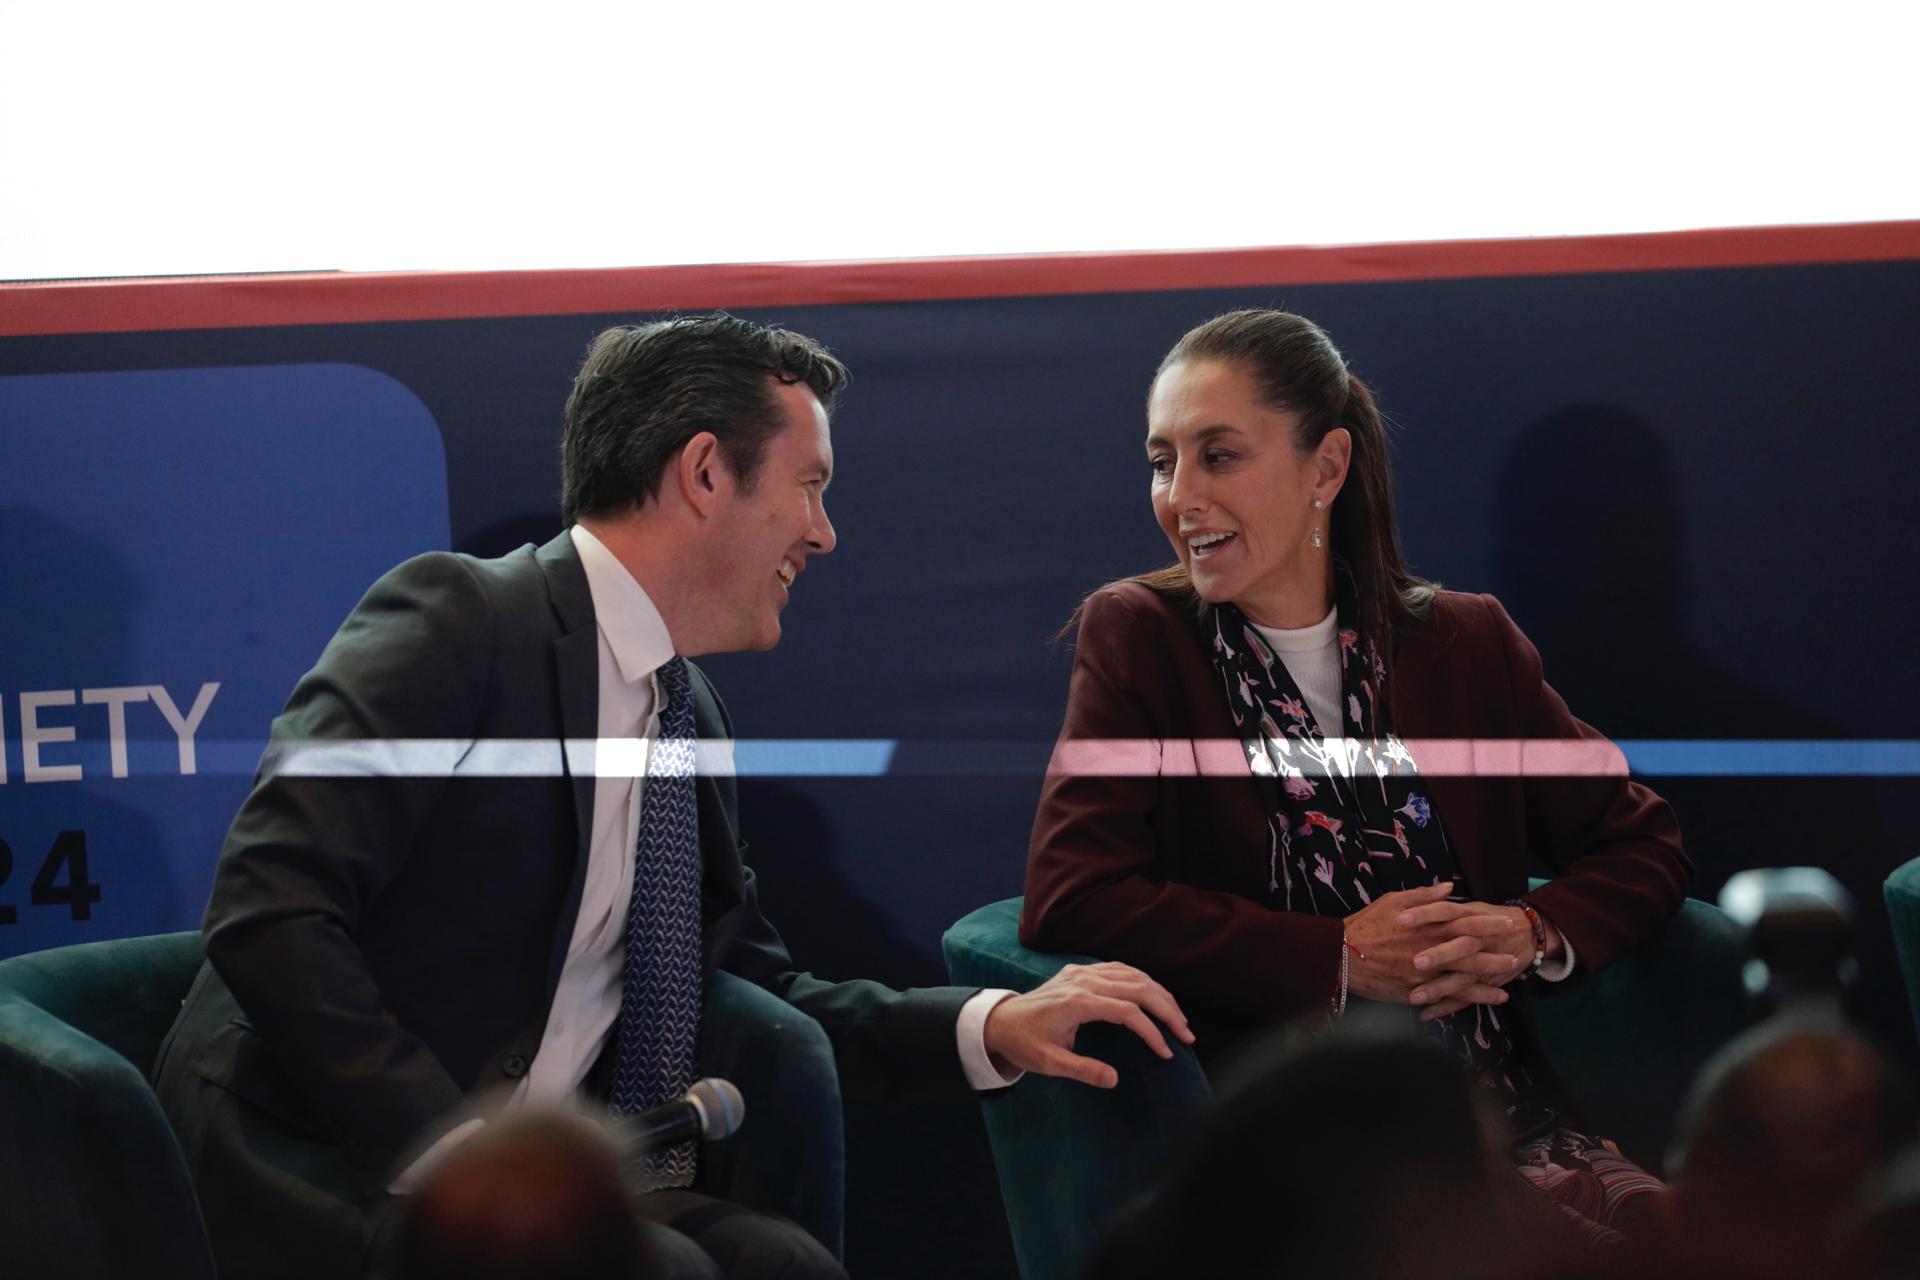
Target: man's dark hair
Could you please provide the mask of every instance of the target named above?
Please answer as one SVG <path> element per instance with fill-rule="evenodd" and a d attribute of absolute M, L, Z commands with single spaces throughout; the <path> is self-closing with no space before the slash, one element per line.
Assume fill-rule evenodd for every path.
<path fill-rule="evenodd" d="M 657 495 L 669 463 L 697 433 L 710 432 L 717 436 L 722 455 L 745 491 L 752 492 L 767 444 L 783 425 L 772 383 L 807 385 L 829 413 L 849 373 L 820 343 L 802 335 L 717 313 L 607 329 L 592 341 L 566 404 L 563 437 L 563 515 L 568 526 L 584 516 L 613 515 L 633 510 Z"/>

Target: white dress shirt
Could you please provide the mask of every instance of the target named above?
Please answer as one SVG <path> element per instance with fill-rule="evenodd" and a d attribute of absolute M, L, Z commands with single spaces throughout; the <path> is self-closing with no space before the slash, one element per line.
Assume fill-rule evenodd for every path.
<path fill-rule="evenodd" d="M 598 628 L 598 702 L 591 826 L 579 909 L 542 1040 L 513 1097 L 514 1103 L 564 1100 L 581 1085 L 611 1035 L 622 1002 L 625 929 L 632 885 L 647 758 L 659 727 L 656 671 L 675 655 L 666 624 L 647 594 L 607 548 L 587 529 L 575 524 L 570 534 L 587 577 Z"/>
<path fill-rule="evenodd" d="M 580 905 L 542 1039 L 527 1072 L 511 1095 L 507 1106 L 564 1100 L 581 1086 L 613 1032 L 622 1001 L 625 928 L 631 893 L 648 752 L 658 733 L 659 692 L 655 673 L 675 654 L 671 638 L 657 607 L 613 553 L 591 531 L 576 523 L 569 532 L 586 574 L 598 629 L 598 713 L 591 826 Z M 1004 1075 L 993 1066 L 983 1040 L 987 1016 L 1012 991 L 982 990 L 963 1005 L 956 1026 L 957 1049 L 969 1084 L 978 1091 L 1012 1085 L 1023 1073 Z M 475 1119 L 454 1128 L 395 1179 L 390 1189 L 398 1193 L 411 1192 L 426 1171 L 483 1122 Z"/>

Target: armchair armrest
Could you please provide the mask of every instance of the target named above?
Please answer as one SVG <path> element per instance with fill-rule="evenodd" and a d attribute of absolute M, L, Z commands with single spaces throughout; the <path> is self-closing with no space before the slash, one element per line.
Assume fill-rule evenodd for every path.
<path fill-rule="evenodd" d="M 1112 1064 L 1120 1076 L 1116 1089 L 1102 1090 L 1060 1079 L 1029 1076 L 1014 1087 L 983 1096 L 982 1105 L 1021 1272 L 1025 1280 L 1071 1280 L 1112 1217 L 1166 1176 L 1177 1142 L 1212 1101 L 1212 1090 L 1192 1049 L 1169 1038 L 1174 1058 L 1161 1060 L 1127 1029 L 1103 1024 L 1083 1029 L 1076 1050 Z M 1070 963 L 1095 963 L 1086 957 L 1035 952 L 1018 943 L 1017 922 L 1022 899 L 1014 898 L 984 906 L 958 921 L 942 938 L 949 976 L 957 985 L 1032 990 Z"/>
<path fill-rule="evenodd" d="M 818 1022 L 756 984 L 721 970 L 710 977 L 705 989 L 697 1060 L 701 1071 L 727 1079 L 739 1086 L 746 1104 L 745 1120 L 735 1136 L 702 1147 L 703 1183 L 731 1201 L 792 1218 L 838 1257 L 843 1257 L 845 1178 L 844 1125 L 837 1068 L 831 1044 Z"/>
<path fill-rule="evenodd" d="M 6 1157 L 0 1163 L 0 1232 L 6 1236 L 9 1269 L 18 1274 L 87 1277 L 144 1277 L 213 1280 L 213 1259 L 195 1195 L 178 1143 L 141 1066 L 21 994 L 10 980 L 22 966 L 14 961 L 15 974 L 0 964 L 0 1133 L 5 1133 Z"/>
<path fill-rule="evenodd" d="M 1920 857 L 1898 866 L 1886 879 L 1883 891 L 1899 962 L 1916 1028 L 1920 1028 Z"/>
<path fill-rule="evenodd" d="M 1533 1003 L 1532 1014 L 1542 1044 L 1597 1133 L 1612 1139 L 1648 1168 L 1657 1170 L 1664 1158 L 1681 1103 L 1704 1061 L 1753 1022 L 1751 1004 L 1742 980 L 1747 951 L 1739 927 L 1718 907 L 1690 897 L 1663 927 L 1609 967 Z"/>

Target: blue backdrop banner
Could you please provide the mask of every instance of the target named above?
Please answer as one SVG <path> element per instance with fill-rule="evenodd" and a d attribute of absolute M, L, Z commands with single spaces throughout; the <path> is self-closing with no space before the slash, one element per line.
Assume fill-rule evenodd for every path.
<path fill-rule="evenodd" d="M 435 421 L 416 396 L 388 376 L 349 364 L 0 376 L 0 539 L 9 564 L 0 635 L 0 955 L 89 940 L 195 927 L 207 894 L 214 858 L 286 693 L 369 582 L 400 558 L 449 543 L 444 451 Z"/>

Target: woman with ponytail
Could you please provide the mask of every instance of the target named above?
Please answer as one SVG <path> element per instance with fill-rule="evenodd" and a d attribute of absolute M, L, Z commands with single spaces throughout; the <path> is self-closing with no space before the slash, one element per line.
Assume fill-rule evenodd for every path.
<path fill-rule="evenodd" d="M 1445 591 L 1411 573 L 1399 547 L 1384 427 L 1372 396 L 1322 330 L 1297 314 L 1247 310 L 1224 315 L 1188 332 L 1163 360 L 1149 393 L 1146 450 L 1154 512 L 1177 563 L 1101 589 L 1082 604 L 1065 722 L 1032 833 L 1021 934 L 1027 945 L 1122 960 L 1154 974 L 1181 1002 L 1208 1062 L 1248 1032 L 1284 1018 L 1340 1016 L 1355 999 L 1398 1006 L 1468 1066 L 1508 1118 L 1516 1168 L 1599 1239 L 1613 1239 L 1659 1201 L 1660 1184 L 1578 1123 L 1576 1110 L 1530 1035 L 1525 1010 L 1530 990 L 1585 978 L 1630 949 L 1680 907 L 1692 875 L 1670 807 L 1627 776 L 1623 757 L 1545 684 L 1539 655 L 1493 597 Z M 1555 879 L 1528 893 L 1532 861 L 1554 867 Z"/>

